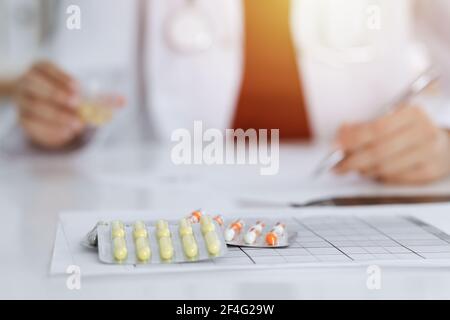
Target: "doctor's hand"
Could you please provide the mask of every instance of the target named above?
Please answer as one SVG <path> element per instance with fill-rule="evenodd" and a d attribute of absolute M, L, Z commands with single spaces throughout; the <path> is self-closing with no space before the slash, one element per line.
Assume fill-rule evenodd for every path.
<path fill-rule="evenodd" d="M 387 183 L 400 184 L 425 184 L 447 176 L 450 171 L 450 135 L 448 131 L 438 128 L 421 109 L 414 107 L 403 107 L 392 113 L 372 122 L 346 125 L 342 126 L 337 135 L 337 144 L 345 152 L 346 157 L 335 169 L 336 174 L 345 174 L 351 172 L 357 172 L 363 176 Z"/>
<path fill-rule="evenodd" d="M 20 123 L 25 132 L 34 143 L 44 148 L 53 149 L 64 147 L 73 141 L 83 133 L 85 127 L 76 110 L 80 100 L 77 83 L 74 79 L 56 66 L 48 62 L 40 62 L 35 65 L 19 79 L 15 92 L 15 100 L 17 104 L 19 113 Z"/>

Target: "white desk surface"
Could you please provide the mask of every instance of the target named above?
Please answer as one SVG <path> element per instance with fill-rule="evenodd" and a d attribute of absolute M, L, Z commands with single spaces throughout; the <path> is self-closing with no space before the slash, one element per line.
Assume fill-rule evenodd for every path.
<path fill-rule="evenodd" d="M 311 191 L 305 180 L 305 171 L 309 170 L 305 157 L 320 157 L 323 150 L 318 151 L 313 148 L 306 153 L 307 148 L 290 146 L 282 149 L 281 170 L 277 177 L 258 178 L 256 170 L 243 168 L 175 169 L 176 175 L 168 175 L 169 153 L 149 148 L 118 150 L 106 153 L 91 152 L 87 155 L 46 156 L 2 155 L 0 162 L 0 217 L 1 221 L 0 244 L 0 298 L 85 299 L 121 298 L 128 299 L 324 299 L 333 298 L 380 299 L 409 298 L 413 299 L 450 298 L 450 268 L 418 268 L 384 267 L 382 271 L 382 286 L 380 290 L 369 290 L 366 285 L 367 278 L 366 267 L 282 270 L 209 272 L 203 273 L 112 276 L 82 278 L 80 291 L 67 290 L 65 277 L 49 276 L 49 270 L 59 212 L 67 210 L 109 210 L 134 209 L 183 210 L 208 206 L 232 208 L 237 206 L 236 198 L 237 194 L 274 194 L 283 195 Z M 445 192 L 450 189 L 450 181 L 444 181 L 425 190 Z M 371 184 L 370 189 L 389 190 Z"/>

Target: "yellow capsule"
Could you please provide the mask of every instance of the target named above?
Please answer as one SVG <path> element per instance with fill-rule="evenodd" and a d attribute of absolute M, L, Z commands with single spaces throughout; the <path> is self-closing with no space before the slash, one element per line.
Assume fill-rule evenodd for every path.
<path fill-rule="evenodd" d="M 111 224 L 111 234 L 113 239 L 116 238 L 124 238 L 125 236 L 125 229 L 124 225 L 122 221 L 113 221 Z"/>
<path fill-rule="evenodd" d="M 215 226 L 211 217 L 212 216 L 207 215 L 203 215 L 200 220 L 201 228 L 202 233 L 205 235 L 210 232 L 215 230 Z"/>
<path fill-rule="evenodd" d="M 114 257 L 117 261 L 121 262 L 127 259 L 128 252 L 126 244 L 125 238 L 119 237 L 117 237 L 113 239 L 113 253 Z"/>
<path fill-rule="evenodd" d="M 162 229 L 157 231 L 157 235 L 158 239 L 166 237 L 170 237 L 171 235 L 170 230 L 168 229 Z"/>
<path fill-rule="evenodd" d="M 134 239 L 141 238 L 147 238 L 148 236 L 147 228 L 144 222 L 142 221 L 136 221 L 133 227 L 133 233 Z"/>
<path fill-rule="evenodd" d="M 167 221 L 161 219 L 157 221 L 156 226 L 157 229 L 168 229 L 169 226 Z"/>
<path fill-rule="evenodd" d="M 170 237 L 171 235 L 169 227 L 168 222 L 164 220 L 158 220 L 156 224 L 156 234 L 158 239 L 165 237 Z"/>
<path fill-rule="evenodd" d="M 206 233 L 204 237 L 205 239 L 206 245 L 209 253 L 214 256 L 218 255 L 220 253 L 221 245 L 220 241 L 216 232 L 215 231 L 211 231 L 211 232 Z"/>
<path fill-rule="evenodd" d="M 195 238 L 191 233 L 190 235 L 186 235 L 182 237 L 183 248 L 186 256 L 191 259 L 196 257 L 198 254 L 198 247 Z"/>
<path fill-rule="evenodd" d="M 172 243 L 172 241 L 170 237 L 163 237 L 159 239 L 159 243 L 160 255 L 163 260 L 171 260 L 174 254 L 174 249 Z"/>
<path fill-rule="evenodd" d="M 113 111 L 110 107 L 104 106 L 97 102 L 92 101 L 88 102 L 86 101 L 80 105 L 78 109 L 78 113 L 81 119 L 86 123 L 93 126 L 100 126 L 112 120 L 113 115 Z"/>
<path fill-rule="evenodd" d="M 193 233 L 191 222 L 185 218 L 183 219 L 181 219 L 179 223 L 179 232 L 181 237 L 185 236 L 186 235 L 192 235 Z"/>
<path fill-rule="evenodd" d="M 135 243 L 136 247 L 136 255 L 138 259 L 142 262 L 148 261 L 150 259 L 151 255 L 151 250 L 149 246 L 148 239 L 143 237 L 141 237 L 136 239 Z"/>

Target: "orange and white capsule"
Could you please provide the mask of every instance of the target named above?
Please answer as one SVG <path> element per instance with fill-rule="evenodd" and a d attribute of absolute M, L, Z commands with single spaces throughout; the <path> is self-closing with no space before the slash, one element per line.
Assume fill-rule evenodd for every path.
<path fill-rule="evenodd" d="M 239 219 L 231 223 L 227 228 L 224 233 L 224 237 L 226 241 L 232 241 L 242 230 L 245 224 L 243 220 Z"/>
<path fill-rule="evenodd" d="M 279 243 L 279 239 L 284 236 L 286 227 L 285 224 L 278 222 L 272 229 L 271 231 L 266 234 L 266 239 L 265 237 L 266 243 L 266 244 L 270 246 L 274 246 L 278 244 Z"/>
<path fill-rule="evenodd" d="M 259 221 L 255 224 L 257 225 L 252 226 L 245 235 L 244 238 L 245 243 L 247 244 L 251 244 L 255 243 L 256 239 L 260 236 L 265 225 L 263 222 Z"/>
<path fill-rule="evenodd" d="M 221 215 L 218 215 L 214 217 L 213 220 L 217 222 L 219 226 L 223 226 L 224 223 L 223 218 Z"/>
<path fill-rule="evenodd" d="M 203 214 L 201 210 L 196 210 L 189 215 L 187 219 L 192 223 L 194 224 L 199 223 L 201 218 Z"/>

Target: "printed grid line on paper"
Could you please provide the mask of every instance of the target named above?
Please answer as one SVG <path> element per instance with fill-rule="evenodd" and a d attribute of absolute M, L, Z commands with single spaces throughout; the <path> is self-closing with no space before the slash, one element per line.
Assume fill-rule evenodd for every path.
<path fill-rule="evenodd" d="M 297 236 L 294 242 L 288 248 L 276 249 L 231 247 L 227 256 L 214 261 L 214 265 L 240 265 L 318 263 L 345 263 L 379 261 L 414 261 L 450 259 L 450 236 L 431 225 L 412 217 L 374 217 L 364 218 L 352 216 L 323 216 L 301 219 L 295 219 Z"/>

